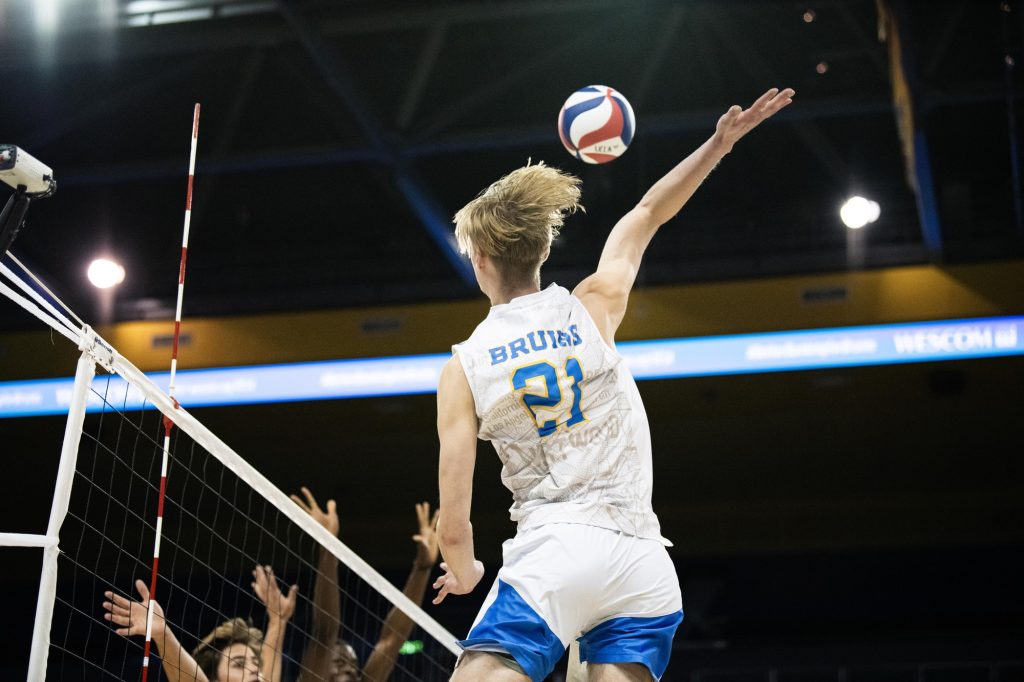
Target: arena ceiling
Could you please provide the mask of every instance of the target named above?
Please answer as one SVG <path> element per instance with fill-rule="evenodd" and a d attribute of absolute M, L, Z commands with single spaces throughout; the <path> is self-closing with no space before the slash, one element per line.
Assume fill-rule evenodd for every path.
<path fill-rule="evenodd" d="M 706 138 L 728 105 L 749 102 L 770 86 L 794 86 L 797 102 L 736 148 L 687 208 L 655 240 L 641 275 L 641 285 L 768 276 L 925 262 L 961 262 L 1018 256 L 1022 248 L 1013 208 L 1008 102 L 1019 104 L 1019 84 L 1003 60 L 1020 43 L 1022 11 L 1001 12 L 998 2 L 896 3 L 905 13 L 902 29 L 921 130 L 929 146 L 939 240 L 925 241 L 901 152 L 891 92 L 887 46 L 878 40 L 878 15 L 874 0 L 681 2 L 608 0 L 434 1 L 52 0 L 0 4 L 0 141 L 18 144 L 56 170 L 57 196 L 36 205 L 13 251 L 88 320 L 101 314 L 83 273 L 90 258 L 107 251 L 124 261 L 129 276 L 118 292 L 115 320 L 168 317 L 174 307 L 193 102 L 202 104 L 186 305 L 187 317 L 446 299 L 478 295 L 450 247 L 449 217 L 487 183 L 529 159 L 544 160 L 583 176 L 587 213 L 572 219 L 552 257 L 547 277 L 571 286 L 594 266 L 606 232 L 652 182 Z M 615 86 L 629 97 L 638 116 L 638 137 L 623 159 L 591 168 L 571 158 L 559 144 L 553 123 L 567 94 L 590 82 Z M 839 222 L 837 206 L 855 192 L 880 202 L 881 219 L 858 234 Z M 34 321 L 5 304 L 0 328 L 30 328 Z"/>
<path fill-rule="evenodd" d="M 193 317 L 479 297 L 448 248 L 448 218 L 490 181 L 532 158 L 581 174 L 587 213 L 571 218 L 545 276 L 571 286 L 594 266 L 606 233 L 652 182 L 706 138 L 728 105 L 749 102 L 770 86 L 794 86 L 797 101 L 736 148 L 686 208 L 652 243 L 639 285 L 771 277 L 915 263 L 960 263 L 1021 257 L 1023 240 L 1015 219 L 1008 103 L 1020 106 L 1020 78 L 1006 67 L 1006 54 L 1019 55 L 1024 4 L 968 1 L 902 2 L 921 132 L 928 142 L 938 232 L 926 240 L 899 144 L 886 45 L 879 42 L 875 0 L 521 0 L 39 0 L 0 1 L 0 142 L 20 145 L 56 170 L 58 193 L 35 206 L 13 252 L 88 322 L 101 320 L 100 306 L 84 275 L 88 260 L 105 251 L 123 260 L 129 275 L 118 291 L 113 319 L 171 318 L 176 290 L 193 103 L 203 104 L 184 316 Z M 799 631 L 802 638 L 882 628 L 880 612 L 894 632 L 933 632 L 939 623 L 1020 633 L 1021 460 L 1018 455 L 1020 358 L 641 383 L 659 455 L 655 503 L 680 556 L 693 560 L 684 577 L 690 637 Z M 431 494 L 437 464 L 432 395 L 383 399 L 204 409 L 198 416 L 285 491 L 310 482 L 341 501 L 347 543 L 401 580 L 407 559 L 389 540 L 406 541 L 411 502 Z M 612 85 L 627 95 L 638 115 L 638 138 L 623 158 L 605 167 L 584 166 L 565 154 L 555 134 L 556 111 L 569 93 L 590 82 Z M 0 423 L 1 450 L 32 462 L 0 502 L 0 518 L 29 519 L 42 531 L 57 459 L 63 419 L 39 418 Z M 490 447 L 481 447 L 475 520 L 482 556 L 493 567 L 510 528 Z M 855 192 L 880 202 L 880 221 L 854 234 L 839 223 L 838 205 Z M 6 574 L 8 593 L 33 598 L 39 562 L 22 554 Z M 2 299 L 0 330 L 40 330 L 39 322 Z M 869 567 L 844 553 L 889 552 Z M 1003 546 L 1012 560 L 975 550 Z M 825 553 L 827 571 L 806 556 Z"/>

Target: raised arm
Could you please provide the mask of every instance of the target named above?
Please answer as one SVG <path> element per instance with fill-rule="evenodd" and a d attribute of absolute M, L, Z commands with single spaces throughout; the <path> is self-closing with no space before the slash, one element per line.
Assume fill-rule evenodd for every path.
<path fill-rule="evenodd" d="M 483 564 L 475 559 L 470 513 L 478 427 L 471 390 L 458 356 L 454 355 L 442 369 L 437 396 L 438 412 L 437 425 L 440 444 L 439 472 L 440 504 L 441 513 L 438 521 L 437 530 L 441 554 L 445 560 L 440 566 L 445 572 L 432 586 L 439 591 L 432 603 L 440 604 L 448 594 L 462 595 L 470 592 L 483 577 Z"/>
<path fill-rule="evenodd" d="M 282 675 L 284 634 L 288 623 L 294 613 L 297 597 L 298 585 L 293 585 L 283 594 L 278 587 L 271 566 L 256 566 L 253 572 L 253 589 L 257 597 L 267 607 L 267 626 L 265 632 L 260 668 L 261 676 L 267 682 L 281 682 Z"/>
<path fill-rule="evenodd" d="M 166 621 L 161 606 L 153 600 L 152 604 L 154 612 L 151 631 L 151 639 L 161 660 L 164 673 L 169 682 L 209 682 L 207 678 L 190 654 L 183 648 Z M 134 601 L 110 591 L 103 593 L 107 600 L 102 605 L 107 612 L 103 617 L 119 627 L 114 631 L 120 636 L 144 636 L 146 631 L 147 609 L 146 604 L 149 600 L 149 591 L 143 580 L 136 580 L 135 585 L 142 602 Z"/>
<path fill-rule="evenodd" d="M 413 620 L 397 607 L 392 607 L 383 623 L 380 637 L 377 644 L 363 669 L 363 682 L 386 682 L 394 668 L 401 646 L 408 638 L 414 626 Z M 431 518 L 429 503 L 423 502 L 416 505 L 416 510 L 419 532 L 411 537 L 417 545 L 417 553 L 403 591 L 404 595 L 417 604 L 422 601 L 426 588 L 430 572 L 437 560 L 439 551 L 435 528 L 438 518 L 437 510 Z"/>
<path fill-rule="evenodd" d="M 311 632 L 303 656 L 297 682 L 309 682 L 329 679 L 332 662 L 332 649 L 339 637 L 341 622 L 340 590 L 338 583 L 338 559 L 325 548 L 321 547 L 314 586 L 314 599 Z M 327 501 L 326 511 L 320 508 L 317 501 L 309 489 L 303 486 L 301 490 L 305 500 L 291 494 L 291 499 L 336 537 L 340 528 L 336 503 L 333 499 Z"/>
<path fill-rule="evenodd" d="M 772 87 L 745 110 L 738 106 L 731 107 L 718 121 L 715 132 L 710 138 L 651 187 L 638 204 L 617 222 L 607 239 L 596 272 L 578 285 L 573 293 L 582 301 L 608 343 L 613 343 L 615 333 L 625 314 L 629 294 L 635 281 L 641 260 L 651 240 L 661 225 L 674 217 L 696 191 L 704 179 L 743 136 L 763 121 L 791 103 L 794 91 L 788 88 L 781 91 Z"/>

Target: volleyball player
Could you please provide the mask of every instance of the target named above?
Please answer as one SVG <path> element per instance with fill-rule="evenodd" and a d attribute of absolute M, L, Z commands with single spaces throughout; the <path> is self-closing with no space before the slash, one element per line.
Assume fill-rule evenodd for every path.
<path fill-rule="evenodd" d="M 391 678 L 400 650 L 414 627 L 414 622 L 394 605 L 383 621 L 376 645 L 362 668 L 354 648 L 340 636 L 341 618 L 341 597 L 337 583 L 338 559 L 325 548 L 321 548 L 314 589 L 314 604 L 311 635 L 304 652 L 298 682 L 325 680 L 329 682 L 384 682 Z M 417 531 L 412 537 L 417 549 L 403 592 L 414 603 L 420 604 L 426 591 L 430 572 L 437 562 L 439 552 L 435 530 L 437 511 L 431 516 L 428 502 L 416 503 Z M 340 528 L 335 500 L 327 500 L 326 509 L 321 508 L 310 490 L 302 486 L 303 499 L 293 494 L 291 499 L 336 537 Z"/>
<path fill-rule="evenodd" d="M 674 634 L 683 616 L 678 581 L 651 505 L 652 469 L 649 427 L 637 387 L 613 345 L 643 254 L 658 228 L 678 213 L 706 177 L 743 135 L 793 101 L 794 90 L 770 89 L 745 110 L 734 105 L 719 119 L 713 136 L 656 183 L 611 230 L 595 273 L 582 281 L 572 293 L 553 284 L 541 291 L 539 270 L 566 215 L 580 208 L 580 180 L 543 164 L 527 165 L 498 180 L 454 216 L 460 249 L 470 257 L 480 287 L 493 307 L 467 341 L 457 344 L 442 371 L 438 391 L 440 516 L 438 531 L 445 573 L 435 581 L 436 602 L 471 591 L 483 577 L 483 565 L 475 559 L 470 513 L 477 438 L 492 441 L 503 464 L 502 479 L 513 495 L 512 515 L 518 534 L 503 545 L 503 564 L 466 640 L 453 680 L 542 681 L 576 637 L 591 680 L 659 680 L 667 666 Z"/>
<path fill-rule="evenodd" d="M 252 572 L 254 593 L 267 610 L 267 628 L 265 632 L 253 627 L 241 618 L 230 619 L 220 624 L 203 639 L 190 655 L 182 646 L 166 620 L 161 606 L 154 599 L 151 640 L 161 661 L 164 674 L 170 682 L 281 682 L 283 662 L 282 658 L 285 629 L 295 610 L 298 589 L 295 584 L 285 592 L 279 591 L 271 567 L 258 565 Z M 135 585 L 142 601 L 135 601 L 110 591 L 105 592 L 104 619 L 119 627 L 114 631 L 121 636 L 141 636 L 146 634 L 148 588 L 143 580 L 136 580 Z"/>

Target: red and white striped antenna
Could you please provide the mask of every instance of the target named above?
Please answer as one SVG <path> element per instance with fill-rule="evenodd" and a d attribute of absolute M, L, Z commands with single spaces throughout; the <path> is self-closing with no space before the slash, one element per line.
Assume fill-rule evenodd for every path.
<path fill-rule="evenodd" d="M 200 110 L 200 103 L 195 103 L 192 129 L 188 180 L 178 284 L 177 300 L 174 327 L 169 389 L 168 393 L 176 409 L 179 404 L 174 398 L 176 372 L 184 289 L 188 242 L 191 218 L 192 199 Z M 156 587 L 165 498 L 171 432 L 175 423 L 166 414 L 163 419 L 165 430 L 160 482 L 151 579 L 149 589 L 142 675 L 142 682 L 147 682 L 150 658 L 153 611 L 153 604 L 156 594 Z"/>

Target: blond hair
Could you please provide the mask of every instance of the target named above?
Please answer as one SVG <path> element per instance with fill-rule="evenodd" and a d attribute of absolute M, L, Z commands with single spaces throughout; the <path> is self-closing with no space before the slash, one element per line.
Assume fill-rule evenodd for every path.
<path fill-rule="evenodd" d="M 225 649 L 236 643 L 246 644 L 254 653 L 259 654 L 263 644 L 263 633 L 246 621 L 240 618 L 235 618 L 222 623 L 201 640 L 200 644 L 196 647 L 192 654 L 195 661 L 211 682 L 217 679 L 217 669 Z"/>
<path fill-rule="evenodd" d="M 582 210 L 579 178 L 546 165 L 542 162 L 532 165 L 528 164 L 513 171 L 492 184 L 455 215 L 455 236 L 461 252 L 465 254 L 482 253 L 496 261 L 504 279 L 518 283 L 522 280 L 536 278 L 541 264 L 547 257 L 552 241 L 558 234 L 566 215 Z"/>

